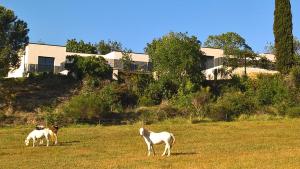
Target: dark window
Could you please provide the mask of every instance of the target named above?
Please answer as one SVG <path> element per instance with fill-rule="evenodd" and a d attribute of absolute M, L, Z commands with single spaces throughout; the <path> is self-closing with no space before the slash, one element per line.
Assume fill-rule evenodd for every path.
<path fill-rule="evenodd" d="M 219 66 L 224 64 L 224 58 L 222 57 L 218 57 L 220 58 L 216 58 L 214 61 L 214 66 L 216 66 L 214 67 Z"/>
<path fill-rule="evenodd" d="M 54 59 L 53 57 L 49 57 L 39 56 L 38 59 L 38 72 L 53 72 L 54 70 Z"/>
<path fill-rule="evenodd" d="M 210 56 L 206 56 L 205 59 L 205 63 L 204 68 L 207 69 L 214 67 L 214 57 Z"/>

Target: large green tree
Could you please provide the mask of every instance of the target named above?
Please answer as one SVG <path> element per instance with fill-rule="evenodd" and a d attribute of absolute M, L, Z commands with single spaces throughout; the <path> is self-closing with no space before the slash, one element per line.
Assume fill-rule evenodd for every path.
<path fill-rule="evenodd" d="M 25 47 L 28 43 L 29 41 L 28 34 L 29 30 L 27 27 L 27 23 L 21 20 L 16 16 L 15 15 L 13 11 L 5 8 L 6 7 L 0 6 L 0 77 L 2 77 L 6 76 L 8 72 L 12 69 L 19 67 L 20 63 L 20 59 L 19 54 Z"/>
<path fill-rule="evenodd" d="M 276 60 L 278 70 L 283 73 L 288 73 L 290 69 L 294 64 L 294 52 L 293 41 L 293 37 L 292 28 L 293 30 L 292 17 L 290 0 L 275 0 L 274 22 L 273 29 L 274 34 L 275 38 Z"/>
<path fill-rule="evenodd" d="M 69 52 L 80 53 L 97 54 L 97 49 L 94 45 L 89 42 L 87 43 L 82 40 L 78 41 L 75 39 L 70 39 L 72 40 L 68 40 L 66 46 L 66 51 Z"/>
<path fill-rule="evenodd" d="M 251 48 L 246 42 L 246 41 L 243 37 L 238 34 L 234 32 L 228 32 L 218 35 L 210 35 L 204 44 L 205 48 L 206 47 L 222 49 L 224 50 L 224 66 L 229 67 L 230 67 L 232 71 L 234 69 L 242 65 L 244 66 L 246 75 L 247 60 L 252 59 L 256 57 L 256 55 Z"/>
<path fill-rule="evenodd" d="M 186 33 L 178 33 L 170 32 L 170 33 L 158 39 L 154 39 L 152 42 L 147 44 L 145 51 L 150 57 L 152 61 L 153 65 L 153 69 L 156 73 L 159 78 L 164 78 L 171 79 L 179 84 L 181 84 L 183 80 L 187 79 L 194 83 L 198 83 L 202 80 L 203 76 L 201 72 L 204 68 L 205 58 L 200 50 L 201 44 L 199 40 L 194 36 L 190 36 Z"/>

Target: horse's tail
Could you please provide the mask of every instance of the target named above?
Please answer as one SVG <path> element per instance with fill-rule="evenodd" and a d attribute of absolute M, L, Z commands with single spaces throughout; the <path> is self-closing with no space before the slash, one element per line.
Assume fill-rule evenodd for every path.
<path fill-rule="evenodd" d="M 175 138 L 173 134 L 171 132 L 170 134 L 172 138 L 172 146 L 175 142 Z"/>

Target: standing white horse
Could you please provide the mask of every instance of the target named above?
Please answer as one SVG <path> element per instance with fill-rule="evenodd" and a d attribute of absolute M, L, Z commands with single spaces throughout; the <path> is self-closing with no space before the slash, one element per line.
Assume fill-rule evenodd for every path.
<path fill-rule="evenodd" d="M 148 155 L 149 157 L 151 153 L 151 149 L 153 151 L 153 155 L 155 155 L 155 152 L 153 146 L 155 144 L 159 144 L 164 142 L 165 144 L 165 149 L 162 155 L 163 157 L 167 152 L 167 156 L 170 156 L 171 152 L 172 145 L 174 144 L 175 140 L 175 138 L 173 134 L 168 132 L 164 132 L 156 133 L 143 128 L 140 128 L 139 130 L 141 137 L 142 135 L 147 145 L 148 151 Z"/>

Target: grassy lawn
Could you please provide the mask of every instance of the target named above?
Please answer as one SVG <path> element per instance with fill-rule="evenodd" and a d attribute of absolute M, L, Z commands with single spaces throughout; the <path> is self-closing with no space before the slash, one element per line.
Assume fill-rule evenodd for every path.
<path fill-rule="evenodd" d="M 163 145 L 155 145 L 157 156 L 146 157 L 146 146 L 143 139 L 138 134 L 139 125 L 117 126 L 111 126 L 107 127 L 99 126 L 83 126 L 63 128 L 59 131 L 59 145 L 47 147 L 43 146 L 35 147 L 25 147 L 24 142 L 25 138 L 32 128 L 27 127 L 5 128 L 0 128 L 0 168 L 6 169 L 15 168 L 121 168 L 126 168 L 130 169 L 139 168 L 151 168 L 155 169 L 160 168 L 189 168 L 244 169 L 248 168 L 269 169 L 278 168 L 282 169 L 295 168 L 300 168 L 300 119 L 295 120 L 289 120 L 257 122 L 206 123 L 194 124 L 188 124 L 184 123 L 178 124 L 165 123 L 147 126 L 150 130 L 157 131 L 166 130 L 174 133 L 176 140 L 171 157 L 162 157 L 160 156 L 163 151 Z"/>

